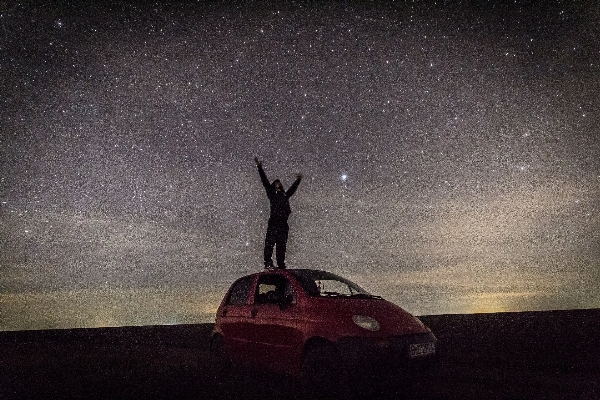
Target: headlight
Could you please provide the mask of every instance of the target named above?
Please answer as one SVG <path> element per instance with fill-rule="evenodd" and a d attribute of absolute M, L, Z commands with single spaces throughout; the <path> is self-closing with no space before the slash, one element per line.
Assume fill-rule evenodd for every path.
<path fill-rule="evenodd" d="M 377 331 L 381 328 L 380 327 L 379 323 L 374 319 L 370 317 L 362 315 L 354 315 L 352 318 L 353 322 L 357 325 L 365 329 L 372 331 Z"/>

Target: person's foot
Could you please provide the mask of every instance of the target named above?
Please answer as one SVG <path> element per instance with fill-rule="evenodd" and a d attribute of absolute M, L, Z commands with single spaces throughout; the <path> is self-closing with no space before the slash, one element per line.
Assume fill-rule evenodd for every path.
<path fill-rule="evenodd" d="M 279 264 L 278 262 L 278 268 L 281 269 L 286 269 L 286 267 L 285 263 Z"/>
<path fill-rule="evenodd" d="M 274 269 L 275 267 L 273 263 L 273 261 L 265 261 L 265 269 Z"/>

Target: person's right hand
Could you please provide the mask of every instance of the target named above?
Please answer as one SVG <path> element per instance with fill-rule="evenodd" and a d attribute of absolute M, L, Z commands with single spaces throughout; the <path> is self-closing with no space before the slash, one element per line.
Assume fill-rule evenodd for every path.
<path fill-rule="evenodd" d="M 254 157 L 254 160 L 257 166 L 261 166 L 262 163 L 259 161 L 258 157 Z"/>

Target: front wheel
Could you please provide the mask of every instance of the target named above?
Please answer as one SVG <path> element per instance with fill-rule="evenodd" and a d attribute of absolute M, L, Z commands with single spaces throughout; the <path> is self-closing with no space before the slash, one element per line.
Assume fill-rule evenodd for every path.
<path fill-rule="evenodd" d="M 302 365 L 302 384 L 307 395 L 311 398 L 334 398 L 342 395 L 344 388 L 344 374 L 342 368 L 342 364 L 337 349 L 332 345 L 322 345 L 312 348 L 305 354 Z"/>

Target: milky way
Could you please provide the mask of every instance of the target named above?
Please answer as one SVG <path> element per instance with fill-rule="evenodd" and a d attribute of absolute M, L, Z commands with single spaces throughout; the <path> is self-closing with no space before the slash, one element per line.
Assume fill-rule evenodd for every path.
<path fill-rule="evenodd" d="M 599 307 L 600 272 L 600 7 L 596 1 L 554 2 L 491 1 L 473 6 L 443 2 L 418 5 L 408 2 L 338 2 L 234 3 L 78 4 L 0 4 L 0 303 L 0 329 L 17 329 L 195 322 L 209 319 L 231 279 L 262 268 L 262 251 L 269 206 L 252 158 L 259 156 L 270 179 L 280 178 L 287 188 L 300 171 L 305 177 L 293 199 L 287 264 L 337 272 L 419 314 Z"/>

